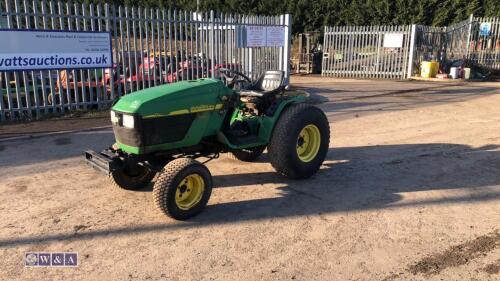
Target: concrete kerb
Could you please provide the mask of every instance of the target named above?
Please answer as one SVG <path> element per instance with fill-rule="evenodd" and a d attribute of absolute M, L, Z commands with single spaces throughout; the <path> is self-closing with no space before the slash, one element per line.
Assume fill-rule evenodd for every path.
<path fill-rule="evenodd" d="M 113 126 L 109 125 L 107 126 L 102 126 L 89 128 L 70 130 L 59 131 L 43 133 L 39 133 L 24 135 L 12 137 L 4 138 L 0 138 L 0 143 L 5 142 L 20 140 L 31 139 L 39 138 L 49 136 L 53 136 L 65 134 L 84 132 L 98 131 L 100 130 L 113 128 L 111 127 Z"/>

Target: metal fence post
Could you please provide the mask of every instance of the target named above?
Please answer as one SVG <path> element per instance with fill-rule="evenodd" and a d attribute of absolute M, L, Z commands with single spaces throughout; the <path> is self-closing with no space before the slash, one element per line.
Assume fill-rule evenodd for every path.
<path fill-rule="evenodd" d="M 285 57 L 283 60 L 284 66 L 283 65 L 283 69 L 285 72 L 285 85 L 289 85 L 290 81 L 290 60 L 289 62 L 290 57 L 291 35 L 291 15 L 289 14 L 285 14 L 285 43 L 283 53 Z"/>
<path fill-rule="evenodd" d="M 466 54 L 466 58 L 469 58 L 470 52 L 470 42 L 471 38 L 472 26 L 474 19 L 473 13 L 472 15 L 471 13 L 469 20 L 468 32 L 467 39 L 467 44 L 466 51 L 467 49 L 465 56 Z"/>
<path fill-rule="evenodd" d="M 414 24 L 412 24 L 411 29 L 411 36 L 409 49 L 408 62 L 407 78 L 410 80 L 413 74 L 413 69 L 414 65 L 413 62 L 414 58 L 414 54 L 415 50 L 414 49 L 415 45 L 416 31 L 416 25 Z"/>
<path fill-rule="evenodd" d="M 248 48 L 248 54 L 247 52 L 248 58 L 247 56 L 248 70 L 249 76 L 252 80 L 254 78 L 253 71 L 253 48 Z"/>
<path fill-rule="evenodd" d="M 285 69 L 284 60 L 284 46 L 281 48 L 279 48 L 279 70 L 286 71 Z M 281 15 L 279 20 L 280 25 L 285 25 L 285 21 L 284 17 L 286 16 L 282 15 Z"/>
<path fill-rule="evenodd" d="M 214 43 L 215 29 L 214 31 L 215 26 L 214 24 L 215 20 L 214 16 L 214 12 L 212 9 L 210 12 L 210 64 L 211 74 L 211 78 L 214 78 L 215 76 L 215 69 L 214 65 L 215 55 L 215 48 Z"/>

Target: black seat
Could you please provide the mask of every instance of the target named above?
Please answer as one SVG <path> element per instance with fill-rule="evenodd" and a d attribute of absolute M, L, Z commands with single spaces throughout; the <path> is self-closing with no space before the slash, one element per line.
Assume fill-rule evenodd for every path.
<path fill-rule="evenodd" d="M 254 97 L 261 97 L 269 95 L 275 95 L 281 93 L 284 89 L 284 71 L 267 71 L 259 77 L 260 78 L 246 88 L 241 90 L 240 93 L 241 96 Z"/>

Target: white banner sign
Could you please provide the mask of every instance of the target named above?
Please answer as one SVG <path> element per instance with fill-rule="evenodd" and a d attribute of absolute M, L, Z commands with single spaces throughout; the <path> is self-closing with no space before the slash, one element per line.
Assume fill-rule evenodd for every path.
<path fill-rule="evenodd" d="M 250 48 L 257 47 L 283 47 L 285 43 L 285 27 L 279 26 L 256 26 L 250 25 L 246 27 L 246 44 L 242 44 L 241 48 L 242 47 L 246 47 Z"/>
<path fill-rule="evenodd" d="M 95 68 L 108 68 L 112 67 L 112 60 L 111 37 L 110 32 L 83 32 L 49 31 L 11 30 L 0 30 L 0 36 L 2 43 L 0 46 L 0 71 L 31 70 L 68 69 Z"/>
<path fill-rule="evenodd" d="M 401 33 L 386 33 L 385 35 L 384 33 L 384 38 L 383 47 L 390 48 L 401 48 L 403 45 L 403 41 L 404 35 Z"/>

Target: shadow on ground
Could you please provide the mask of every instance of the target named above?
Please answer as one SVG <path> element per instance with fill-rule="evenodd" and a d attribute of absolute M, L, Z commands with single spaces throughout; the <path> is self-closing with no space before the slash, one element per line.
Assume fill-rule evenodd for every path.
<path fill-rule="evenodd" d="M 0 175 L 2 175 L 2 168 L 42 163 L 45 163 L 56 160 L 61 160 L 81 155 L 83 163 L 83 151 L 90 149 L 100 151 L 108 147 L 115 142 L 112 129 L 103 129 L 105 130 L 86 131 L 82 132 L 32 138 L 20 140 L 4 141 L 0 143 Z"/>
<path fill-rule="evenodd" d="M 498 145 L 490 145 L 478 148 L 455 144 L 436 143 L 434 144 L 416 144 L 352 147 L 331 149 L 323 166 L 319 173 L 309 179 L 299 181 L 287 180 L 273 172 L 219 175 L 214 177 L 214 185 L 218 188 L 244 188 L 249 185 L 260 184 L 276 184 L 280 192 L 278 197 L 236 201 L 210 205 L 199 215 L 186 222 L 179 222 L 167 219 L 165 223 L 122 227 L 103 230 L 92 230 L 75 233 L 0 239 L 0 247 L 11 247 L 19 245 L 42 243 L 59 241 L 84 240 L 114 236 L 120 236 L 169 231 L 185 228 L 302 216 L 313 216 L 338 212 L 357 211 L 431 205 L 500 200 L 500 153 Z M 408 200 L 402 197 L 406 193 L 439 190 L 444 192 L 433 193 L 418 200 Z M 262 160 L 266 160 L 265 154 Z"/>
<path fill-rule="evenodd" d="M 383 111 L 388 112 L 405 110 L 443 104 L 448 104 L 452 102 L 461 102 L 498 93 L 500 88 L 496 87 L 477 85 L 469 85 L 461 87 L 441 85 L 429 88 L 405 90 L 400 91 L 387 89 L 379 92 L 367 91 L 352 91 L 348 89 L 339 89 L 316 87 L 296 87 L 310 92 L 310 102 L 319 106 L 330 117 L 336 116 L 335 120 L 350 118 L 356 114 L 374 114 Z"/>

